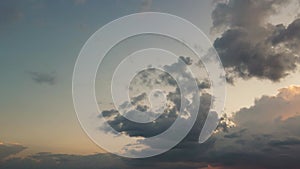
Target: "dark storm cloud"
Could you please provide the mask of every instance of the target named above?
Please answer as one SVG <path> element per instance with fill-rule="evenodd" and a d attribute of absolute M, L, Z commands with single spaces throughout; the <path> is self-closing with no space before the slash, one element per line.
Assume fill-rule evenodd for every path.
<path fill-rule="evenodd" d="M 215 40 L 214 46 L 218 52 L 224 66 L 227 72 L 228 79 L 232 81 L 236 78 L 239 77 L 246 79 L 254 77 L 261 79 L 268 79 L 272 81 L 278 81 L 295 71 L 299 62 L 299 42 L 300 38 L 299 33 L 299 20 L 296 20 L 286 27 L 282 24 L 276 25 L 267 22 L 269 16 L 277 13 L 279 9 L 288 4 L 291 0 L 271 0 L 267 1 L 255 0 L 229 0 L 228 3 L 217 3 L 217 4 L 212 14 L 213 23 L 212 32 L 218 32 L 225 30 L 220 37 Z"/>
<path fill-rule="evenodd" d="M 9 144 L 1 143 L 0 146 L 0 162 L 5 159 L 5 158 L 18 153 L 27 148 L 21 145 L 13 144 Z"/>
<path fill-rule="evenodd" d="M 28 73 L 33 81 L 39 84 L 43 84 L 54 85 L 56 82 L 56 75 L 55 77 L 54 73 L 49 73 L 33 72 L 28 72 Z"/>

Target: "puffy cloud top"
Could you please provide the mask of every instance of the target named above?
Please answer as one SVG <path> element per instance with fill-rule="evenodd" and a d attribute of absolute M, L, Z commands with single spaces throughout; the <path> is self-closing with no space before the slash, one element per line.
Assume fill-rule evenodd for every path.
<path fill-rule="evenodd" d="M 295 71 L 299 63 L 300 22 L 298 18 L 286 27 L 282 24 L 274 25 L 268 22 L 268 18 L 272 15 L 277 13 L 282 7 L 291 2 L 291 0 L 270 0 L 266 1 L 256 0 L 230 0 L 227 2 L 218 2 L 212 14 L 213 23 L 212 32 L 222 32 L 222 35 L 214 41 L 214 46 L 218 52 L 225 68 L 227 72 L 227 77 L 229 82 L 233 82 L 235 78 L 241 77 L 239 78 L 248 79 L 254 77 L 261 79 L 268 79 L 272 81 L 278 81 Z"/>

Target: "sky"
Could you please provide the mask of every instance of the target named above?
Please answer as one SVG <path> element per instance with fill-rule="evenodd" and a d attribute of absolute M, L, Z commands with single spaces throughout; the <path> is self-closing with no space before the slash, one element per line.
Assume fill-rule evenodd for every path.
<path fill-rule="evenodd" d="M 299 56 L 300 38 L 299 1 L 295 0 L 218 0 L 214 1 L 206 0 L 100 0 L 61 0 L 53 1 L 47 0 L 35 1 L 8 0 L 0 2 L 0 74 L 2 78 L 0 89 L 1 96 L 0 101 L 0 168 L 109 168 L 171 168 L 242 169 L 253 168 L 262 169 L 299 168 L 300 143 L 299 122 L 300 103 Z M 200 112 L 205 115 L 197 117 L 196 122 L 191 131 L 178 145 L 168 152 L 158 156 L 145 159 L 129 159 L 112 155 L 96 145 L 81 128 L 74 109 L 72 95 L 72 78 L 75 62 L 82 47 L 92 34 L 107 23 L 125 15 L 148 11 L 169 13 L 186 19 L 201 29 L 210 40 L 218 53 L 226 72 L 227 84 L 225 107 L 226 117 L 222 118 L 215 133 L 203 144 L 197 143 L 203 120 L 207 114 L 211 98 L 209 86 L 202 86 Z M 112 125 L 127 122 L 116 114 L 106 97 L 105 78 L 109 73 L 99 74 L 96 82 L 97 96 L 106 109 L 102 113 L 111 118 L 109 123 Z M 166 126 L 146 126 L 139 128 L 129 123 L 124 127 L 113 126 L 119 131 L 130 137 L 141 137 L 153 135 L 155 129 L 164 130 Z M 112 64 L 122 57 L 123 52 L 113 51 L 108 56 L 107 62 Z M 168 44 L 164 46 L 164 42 L 176 42 L 161 40 L 161 46 L 176 48 L 178 54 L 192 57 L 188 51 Z M 147 46 L 147 43 L 138 44 L 138 39 L 125 42 L 126 46 Z M 170 84 L 163 84 L 172 93 L 174 86 Z M 168 123 L 167 119 L 161 118 L 161 123 Z M 131 50 L 120 46 L 121 51 Z M 153 76 L 155 80 L 159 77 L 159 73 Z M 169 101 L 176 104 L 172 97 Z M 146 36 L 140 39 L 151 39 Z M 137 76 L 136 84 L 141 77 Z M 132 126 L 135 130 L 129 130 Z"/>

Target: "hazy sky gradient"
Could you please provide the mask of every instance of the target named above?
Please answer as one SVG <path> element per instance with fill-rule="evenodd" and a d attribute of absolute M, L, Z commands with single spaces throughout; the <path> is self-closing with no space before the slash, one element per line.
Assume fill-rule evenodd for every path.
<path fill-rule="evenodd" d="M 211 15 L 214 6 L 210 0 L 201 1 L 197 0 L 155 0 L 145 4 L 138 0 L 104 0 L 100 1 L 92 0 L 79 0 L 69 1 L 65 0 L 53 1 L 48 0 L 37 1 L 33 0 L 29 2 L 14 0 L 12 1 L 0 1 L 0 68 L 1 84 L 0 91 L 1 95 L 0 102 L 0 142 L 16 143 L 29 147 L 21 153 L 48 152 L 78 154 L 88 154 L 103 151 L 88 138 L 80 127 L 73 108 L 71 88 L 71 84 L 73 69 L 77 56 L 85 42 L 94 32 L 107 23 L 122 16 L 143 11 L 155 11 L 173 14 L 189 20 L 203 31 L 213 42 L 218 35 L 209 33 L 212 23 Z M 276 95 L 278 89 L 292 85 L 300 85 L 300 73 L 298 69 L 296 72 L 279 82 L 272 82 L 268 80 L 259 80 L 255 78 L 248 80 L 238 79 L 234 85 L 228 85 L 226 105 L 226 113 L 238 112 L 240 108 L 253 106 L 255 98 L 259 98 L 263 95 Z M 274 17 L 269 21 L 273 23 L 279 22 L 289 24 L 298 13 L 283 11 L 295 11 L 295 5 L 290 5 L 285 8 L 279 16 Z"/>
<path fill-rule="evenodd" d="M 208 2 L 191 1 L 187 2 L 179 1 L 154 1 L 149 7 L 145 7 L 143 3 L 137 0 L 129 1 L 113 0 L 115 1 L 106 0 L 108 1 L 32 1 L 28 2 L 18 1 L 2 1 L 0 6 L 1 10 L 0 34 L 1 38 L 0 43 L 1 48 L 0 53 L 1 57 L 0 68 L 0 72 L 2 79 L 1 92 L 4 97 L 0 98 L 1 113 L 0 124 L 1 141 L 8 142 L 17 142 L 30 147 L 29 151 L 37 152 L 42 151 L 76 153 L 90 153 L 102 151 L 101 149 L 95 146 L 86 136 L 81 129 L 77 120 L 73 107 L 71 91 L 71 81 L 73 69 L 78 53 L 85 42 L 95 31 L 109 22 L 122 16 L 133 13 L 149 10 L 171 13 L 185 18 L 191 21 L 208 34 L 210 26 L 210 13 L 212 9 L 212 2 Z"/>

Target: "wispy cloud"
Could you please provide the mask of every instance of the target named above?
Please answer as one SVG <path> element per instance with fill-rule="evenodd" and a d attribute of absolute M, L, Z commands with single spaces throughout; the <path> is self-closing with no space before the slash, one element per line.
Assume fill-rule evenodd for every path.
<path fill-rule="evenodd" d="M 35 83 L 42 84 L 54 85 L 55 84 L 57 80 L 54 72 L 50 73 L 43 73 L 39 72 L 29 71 L 30 72 L 26 72 L 30 75 L 31 78 Z"/>
<path fill-rule="evenodd" d="M 6 159 L 4 158 L 10 157 L 8 156 L 14 155 L 24 150 L 25 149 L 27 148 L 19 144 L 12 144 L 4 143 L 0 142 L 0 164 L 1 162 L 2 161 Z"/>

